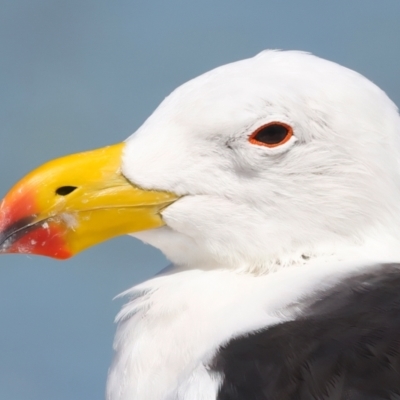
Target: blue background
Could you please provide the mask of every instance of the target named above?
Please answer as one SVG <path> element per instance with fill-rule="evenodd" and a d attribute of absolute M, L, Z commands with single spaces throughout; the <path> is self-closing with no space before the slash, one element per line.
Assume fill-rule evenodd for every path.
<path fill-rule="evenodd" d="M 121 141 L 136 129 L 168 93 L 183 82 L 216 66 L 253 55 L 266 48 L 297 49 L 309 51 L 357 70 L 381 86 L 400 105 L 400 2 L 396 0 L 263 0 L 146 1 L 142 0 L 0 0 L 0 196 L 4 195 L 10 186 L 27 172 L 47 160 L 68 153 L 94 148 Z M 0 399 L 9 400 L 87 400 L 103 398 L 107 372 L 112 357 L 113 319 L 122 303 L 111 299 L 123 290 L 153 275 L 168 263 L 159 252 L 129 237 L 122 237 L 91 249 L 66 262 L 37 257 L 3 255 L 0 259 Z"/>

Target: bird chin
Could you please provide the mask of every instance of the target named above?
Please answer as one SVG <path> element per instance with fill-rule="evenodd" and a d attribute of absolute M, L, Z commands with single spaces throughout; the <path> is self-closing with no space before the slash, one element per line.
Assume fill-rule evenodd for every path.
<path fill-rule="evenodd" d="M 145 243 L 154 247 L 161 251 L 164 255 L 175 267 L 174 271 L 180 271 L 186 269 L 198 269 L 205 270 L 212 269 L 217 266 L 217 262 L 213 259 L 212 255 L 207 254 L 207 252 L 196 243 L 194 239 L 167 226 L 162 227 L 139 232 L 131 233 L 130 236 L 134 237 Z"/>

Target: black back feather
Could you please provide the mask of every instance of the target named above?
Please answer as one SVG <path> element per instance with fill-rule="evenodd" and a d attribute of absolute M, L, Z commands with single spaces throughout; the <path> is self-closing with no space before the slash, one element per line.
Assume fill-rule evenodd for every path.
<path fill-rule="evenodd" d="M 218 396 L 218 400 L 381 400 L 400 400 L 400 264 L 387 264 L 378 267 L 373 273 L 354 276 L 343 281 L 327 292 L 320 293 L 311 301 L 302 315 L 293 321 L 282 323 L 264 330 L 233 339 L 220 349 L 211 364 L 210 369 L 221 374 L 223 381 Z"/>

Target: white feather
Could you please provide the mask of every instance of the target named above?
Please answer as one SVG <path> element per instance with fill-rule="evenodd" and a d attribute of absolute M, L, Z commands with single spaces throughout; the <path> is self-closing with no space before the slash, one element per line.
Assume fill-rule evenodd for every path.
<path fill-rule="evenodd" d="M 192 400 L 215 399 L 221 377 L 210 375 L 205 368 L 220 345 L 235 336 L 295 317 L 301 310 L 301 300 L 309 294 L 330 286 L 342 276 L 377 262 L 400 261 L 400 182 L 399 157 L 400 119 L 396 107 L 377 86 L 353 71 L 305 53 L 266 51 L 253 58 L 220 67 L 185 84 L 172 93 L 134 135 L 127 140 L 122 169 L 126 177 L 141 187 L 175 192 L 183 197 L 162 212 L 166 227 L 134 235 L 163 251 L 176 266 L 171 272 L 131 289 L 127 294 L 138 296 L 125 306 L 118 317 L 119 325 L 115 344 L 116 356 L 109 375 L 108 400 Z M 285 122 L 293 127 L 294 137 L 283 146 L 272 148 L 251 144 L 247 139 L 259 126 L 272 121 Z"/>

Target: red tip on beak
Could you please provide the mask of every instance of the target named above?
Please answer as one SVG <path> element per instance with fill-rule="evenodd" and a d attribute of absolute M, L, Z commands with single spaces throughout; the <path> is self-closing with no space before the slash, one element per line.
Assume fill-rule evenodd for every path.
<path fill-rule="evenodd" d="M 12 253 L 31 254 L 47 256 L 60 259 L 65 259 L 73 255 L 67 248 L 63 238 L 64 229 L 62 225 L 50 219 L 37 220 L 37 206 L 35 200 L 34 192 L 27 187 L 15 187 L 0 204 L 0 253 Z"/>
<path fill-rule="evenodd" d="M 5 253 L 9 253 L 32 254 L 46 256 L 59 259 L 66 259 L 72 256 L 72 253 L 65 247 L 65 243 L 63 239 L 63 229 L 53 222 L 44 222 L 39 224 L 35 224 L 26 228 L 29 232 L 23 232 L 22 236 L 15 239 L 11 239 L 11 243 L 6 246 Z"/>

